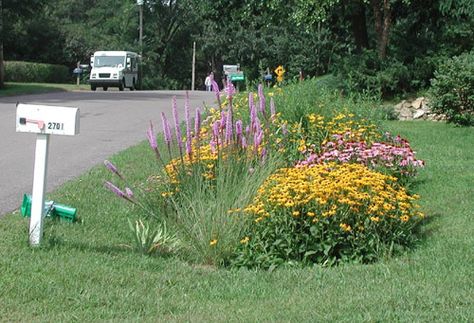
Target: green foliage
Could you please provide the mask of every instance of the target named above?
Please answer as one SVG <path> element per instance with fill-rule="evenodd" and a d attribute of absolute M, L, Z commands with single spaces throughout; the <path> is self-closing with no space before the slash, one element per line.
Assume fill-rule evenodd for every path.
<path fill-rule="evenodd" d="M 29 82 L 52 83 L 68 83 L 72 80 L 68 67 L 60 65 L 15 61 L 7 61 L 5 64 L 5 69 L 6 81 L 17 82 Z"/>
<path fill-rule="evenodd" d="M 339 78 L 343 86 L 344 90 L 350 93 L 367 93 L 376 97 L 384 98 L 405 91 L 410 90 L 410 71 L 403 63 L 393 58 L 384 59 L 380 59 L 376 51 L 366 50 L 362 54 L 349 56 L 342 58 L 340 62 L 334 67 L 334 72 Z"/>
<path fill-rule="evenodd" d="M 383 175 L 356 164 L 346 164 L 340 165 L 329 164 L 304 167 L 280 169 L 263 184 L 252 204 L 245 210 L 253 215 L 254 223 L 241 241 L 242 246 L 237 255 L 234 264 L 238 266 L 268 268 L 275 267 L 288 262 L 329 265 L 341 262 L 372 262 L 407 246 L 412 246 L 417 237 L 415 230 L 423 216 L 417 213 L 413 199 L 388 176 Z"/>
<path fill-rule="evenodd" d="M 163 255 L 176 252 L 179 248 L 179 241 L 175 236 L 168 232 L 165 222 L 160 223 L 156 229 L 151 229 L 149 223 L 145 222 L 141 219 L 136 220 L 134 225 L 130 219 L 128 221 L 130 230 L 133 236 L 133 243 L 132 248 L 141 253 L 149 255 L 156 254 Z"/>
<path fill-rule="evenodd" d="M 441 64 L 435 74 L 435 77 L 432 82 L 431 97 L 432 95 L 432 104 L 434 111 L 445 114 L 449 121 L 460 125 L 469 126 L 474 125 L 474 51 L 455 57 Z"/>

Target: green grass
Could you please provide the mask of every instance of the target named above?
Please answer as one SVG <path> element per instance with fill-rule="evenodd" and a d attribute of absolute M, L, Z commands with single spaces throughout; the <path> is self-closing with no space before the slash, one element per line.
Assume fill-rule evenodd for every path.
<path fill-rule="evenodd" d="M 28 83 L 10 82 L 6 82 L 4 88 L 0 90 L 0 97 L 7 96 L 21 95 L 28 94 L 33 94 L 62 91 L 86 90 L 91 88 L 88 86 L 90 85 L 82 84 L 79 87 L 75 84 L 59 84 L 37 83 Z"/>
<path fill-rule="evenodd" d="M 420 159 L 426 160 L 426 169 L 421 172 L 416 189 L 422 196 L 423 209 L 430 217 L 423 229 L 425 237 L 416 249 L 405 255 L 370 265 L 344 265 L 334 268 L 284 268 L 271 272 L 220 269 L 189 264 L 175 258 L 146 257 L 130 251 L 123 245 L 130 242 L 124 203 L 103 188 L 102 181 L 112 176 L 102 167 L 95 168 L 51 194 L 50 198 L 78 208 L 81 221 L 75 224 L 59 223 L 47 220 L 42 248 L 31 249 L 27 243 L 27 221 L 18 214 L 10 214 L 0 219 L 0 321 L 101 321 L 106 320 L 141 321 L 291 321 L 298 322 L 337 321 L 474 322 L 474 225 L 472 218 L 474 203 L 474 129 L 429 122 L 386 122 L 385 126 L 392 131 L 409 138 Z M 145 143 L 113 157 L 113 161 L 137 181 L 154 168 L 153 157 Z"/>

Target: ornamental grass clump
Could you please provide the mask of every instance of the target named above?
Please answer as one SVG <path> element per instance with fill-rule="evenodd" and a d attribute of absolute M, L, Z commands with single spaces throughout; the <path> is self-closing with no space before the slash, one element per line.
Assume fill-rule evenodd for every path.
<path fill-rule="evenodd" d="M 406 190 L 398 185 L 396 178 L 373 171 L 361 164 L 330 164 L 284 168 L 271 175 L 259 189 L 254 201 L 244 209 L 253 220 L 253 224 L 248 232 L 240 238 L 243 242 L 234 262 L 238 266 L 269 268 L 293 261 L 304 263 L 331 264 L 348 261 L 367 263 L 412 244 L 416 238 L 414 232 L 424 215 L 419 211 L 416 202 L 418 195 L 410 196 Z"/>
<path fill-rule="evenodd" d="M 268 132 L 264 127 L 270 120 L 260 121 L 264 116 L 264 102 L 261 98 L 259 109 L 247 124 L 244 120 L 235 118 L 233 98 L 235 90 L 229 83 L 225 91 L 226 97 L 220 112 L 214 111 L 207 119 L 201 120 L 200 110 L 196 110 L 194 125 L 190 118 L 189 103 L 185 102 L 185 128 L 183 132 L 175 130 L 173 139 L 167 118 L 162 114 L 165 141 L 169 154 L 169 161 L 163 165 L 164 174 L 159 175 L 160 181 L 165 182 L 165 190 L 161 191 L 160 196 L 164 204 L 170 206 L 163 215 L 169 227 L 175 230 L 183 247 L 181 253 L 194 261 L 213 265 L 224 264 L 233 254 L 248 223 L 239 216 L 243 208 L 250 203 L 258 188 L 277 166 L 279 159 L 268 154 L 266 143 Z M 178 117 L 176 99 L 172 106 L 175 128 L 180 124 Z M 273 102 L 271 111 L 266 117 L 275 119 L 275 107 Z M 173 146 L 178 146 L 179 156 L 172 156 Z M 155 151 L 156 146 L 152 139 L 149 146 Z M 158 162 L 162 161 L 162 154 L 156 153 Z"/>

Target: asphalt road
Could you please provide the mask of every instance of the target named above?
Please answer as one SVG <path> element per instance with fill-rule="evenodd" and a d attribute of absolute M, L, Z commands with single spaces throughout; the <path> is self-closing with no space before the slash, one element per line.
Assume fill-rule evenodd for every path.
<path fill-rule="evenodd" d="M 165 112 L 169 120 L 173 120 L 171 110 L 172 97 L 176 96 L 181 118 L 184 114 L 184 106 L 185 92 L 181 91 L 107 91 L 109 92 L 64 92 L 0 98 L 0 216 L 18 208 L 24 193 L 30 193 L 32 189 L 36 135 L 29 133 L 17 133 L 15 128 L 16 102 L 34 104 L 76 107 L 80 109 L 80 134 L 76 136 L 50 136 L 47 182 L 47 191 L 49 192 L 63 183 L 76 177 L 115 153 L 125 149 L 146 139 L 146 131 L 151 119 L 157 132 L 161 130 L 161 112 Z M 191 109 L 202 107 L 203 103 L 212 104 L 214 96 L 208 92 L 189 92 Z"/>

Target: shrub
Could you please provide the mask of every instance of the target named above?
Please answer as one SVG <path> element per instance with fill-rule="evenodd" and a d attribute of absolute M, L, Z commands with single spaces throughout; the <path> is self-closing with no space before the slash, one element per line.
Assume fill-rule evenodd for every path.
<path fill-rule="evenodd" d="M 293 261 L 306 263 L 333 264 L 342 261 L 371 262 L 402 247 L 410 245 L 414 240 L 413 232 L 423 215 L 417 211 L 416 196 L 409 196 L 405 190 L 397 185 L 396 178 L 372 171 L 360 164 L 332 164 L 305 166 L 281 169 L 267 179 L 260 189 L 252 204 L 245 209 L 254 221 L 254 226 L 241 238 L 241 248 L 233 263 L 238 266 L 269 268 Z"/>
<path fill-rule="evenodd" d="M 369 94 L 378 98 L 384 98 L 392 96 L 398 93 L 410 90 L 410 71 L 404 63 L 392 58 L 380 59 L 375 51 L 367 50 L 361 54 L 348 56 L 340 60 L 339 64 L 336 64 L 334 73 L 338 76 L 346 92 L 351 93 L 360 93 L 364 92 Z"/>
<path fill-rule="evenodd" d="M 474 125 L 474 52 L 470 52 L 453 58 L 440 65 L 435 73 L 435 77 L 432 81 L 431 95 L 433 110 L 446 115 L 449 122 L 467 126 Z"/>
<path fill-rule="evenodd" d="M 27 82 L 50 83 L 69 83 L 71 80 L 71 74 L 67 66 L 48 64 L 17 61 L 7 61 L 5 64 L 5 80 L 8 82 Z"/>

